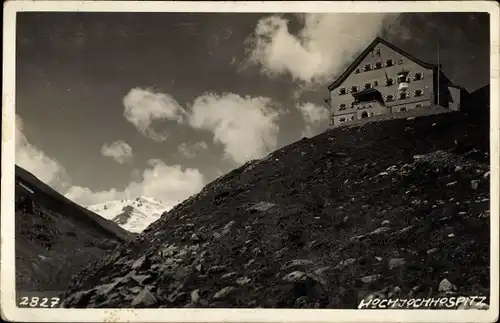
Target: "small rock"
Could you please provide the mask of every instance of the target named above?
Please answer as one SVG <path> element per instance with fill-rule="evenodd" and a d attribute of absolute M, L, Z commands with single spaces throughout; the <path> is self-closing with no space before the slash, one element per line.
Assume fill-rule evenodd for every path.
<path fill-rule="evenodd" d="M 356 261 L 357 260 L 353 258 L 349 258 L 340 262 L 335 268 L 341 270 L 342 270 L 347 267 L 355 263 Z"/>
<path fill-rule="evenodd" d="M 43 261 L 47 260 L 48 258 L 42 255 L 38 255 L 39 258 Z"/>
<path fill-rule="evenodd" d="M 255 204 L 246 210 L 253 212 L 265 212 L 267 211 L 276 205 L 276 204 L 271 203 L 267 202 L 260 202 Z"/>
<path fill-rule="evenodd" d="M 404 228 L 397 231 L 395 232 L 398 234 L 402 234 L 408 231 L 414 227 L 412 226 L 408 226 Z"/>
<path fill-rule="evenodd" d="M 470 183 L 470 187 L 474 190 L 476 190 L 477 189 L 479 185 L 479 181 L 477 180 L 472 180 Z"/>
<path fill-rule="evenodd" d="M 453 285 L 450 281 L 445 278 L 440 282 L 438 290 L 441 292 L 445 292 L 445 293 L 454 291 L 456 290 L 456 286 Z"/>
<path fill-rule="evenodd" d="M 113 289 L 120 283 L 119 281 L 115 281 L 115 282 L 109 284 L 98 286 L 96 289 L 96 294 L 99 295 L 106 295 L 110 294 Z"/>
<path fill-rule="evenodd" d="M 147 266 L 147 260 L 145 255 L 136 260 L 132 265 L 132 269 L 140 269 Z"/>
<path fill-rule="evenodd" d="M 299 297 L 295 300 L 294 305 L 297 308 L 302 308 L 306 307 L 308 298 L 307 296 L 302 296 L 300 297 Z"/>
<path fill-rule="evenodd" d="M 308 259 L 296 259 L 289 262 L 282 268 L 283 270 L 291 268 L 298 266 L 303 266 L 312 265 L 313 263 L 314 262 Z"/>
<path fill-rule="evenodd" d="M 131 305 L 134 307 L 146 307 L 154 305 L 157 301 L 155 297 L 149 290 L 146 286 L 132 301 Z"/>
<path fill-rule="evenodd" d="M 129 288 L 129 291 L 133 293 L 134 294 L 135 294 L 139 293 L 142 289 L 142 288 L 138 286 L 134 286 L 134 287 Z"/>
<path fill-rule="evenodd" d="M 398 296 L 401 292 L 401 288 L 399 286 L 395 286 L 388 294 L 389 299 L 390 298 L 393 298 L 393 296 Z"/>
<path fill-rule="evenodd" d="M 449 235 L 447 236 L 451 238 L 456 236 L 455 235 L 454 233 L 449 233 L 451 234 L 447 234 Z"/>
<path fill-rule="evenodd" d="M 310 273 L 306 275 L 309 279 L 319 283 L 322 285 L 326 286 L 328 283 L 328 282 L 323 275 L 320 275 L 313 272 Z"/>
<path fill-rule="evenodd" d="M 406 262 L 404 258 L 393 258 L 389 260 L 389 269 L 394 269 L 404 265 Z"/>
<path fill-rule="evenodd" d="M 201 240 L 199 236 L 195 233 L 194 232 L 191 236 L 191 240 L 196 243 L 197 242 L 199 242 Z"/>
<path fill-rule="evenodd" d="M 224 226 L 222 231 L 224 232 L 222 233 L 227 233 L 230 229 L 236 222 L 237 221 L 232 220 Z"/>
<path fill-rule="evenodd" d="M 387 232 L 391 229 L 387 227 L 381 227 L 371 232 L 369 235 L 373 235 L 380 234 Z"/>
<path fill-rule="evenodd" d="M 295 271 L 288 274 L 282 278 L 283 280 L 291 282 L 295 282 L 299 280 L 306 275 L 304 274 L 306 273 L 299 271 Z"/>
<path fill-rule="evenodd" d="M 223 271 L 227 267 L 220 265 L 214 265 L 216 266 L 212 266 L 208 271 L 210 273 L 219 273 Z"/>
<path fill-rule="evenodd" d="M 458 181 L 454 181 L 454 182 L 447 183 L 446 186 L 449 187 L 453 186 L 458 183 L 456 182 Z"/>
<path fill-rule="evenodd" d="M 229 287 L 225 287 L 216 293 L 213 297 L 213 298 L 217 300 L 217 299 L 221 299 L 226 297 L 231 293 L 236 290 L 236 288 L 232 286 L 227 286 Z"/>
<path fill-rule="evenodd" d="M 331 267 L 330 266 L 326 266 L 315 270 L 314 273 L 318 275 L 323 275 L 326 271 L 330 270 Z"/>
<path fill-rule="evenodd" d="M 389 220 L 385 220 L 383 221 L 382 221 L 381 225 L 384 226 L 388 226 L 391 222 Z"/>
<path fill-rule="evenodd" d="M 437 249 L 439 248 L 433 248 L 428 250 L 425 252 L 429 255 L 439 250 Z"/>
<path fill-rule="evenodd" d="M 380 276 L 379 274 L 375 274 L 373 275 L 365 276 L 361 278 L 361 281 L 366 284 L 370 284 L 376 281 L 380 278 Z"/>
<path fill-rule="evenodd" d="M 490 175 L 490 171 L 487 171 L 483 176 L 484 179 L 487 179 Z"/>
<path fill-rule="evenodd" d="M 455 172 L 458 172 L 462 170 L 463 168 L 460 166 L 456 166 L 455 168 Z"/>
<path fill-rule="evenodd" d="M 365 235 L 357 235 L 359 236 L 354 236 L 350 238 L 350 241 L 355 242 L 357 242 L 361 240 L 367 236 Z"/>
<path fill-rule="evenodd" d="M 251 266 L 255 261 L 255 259 L 250 259 L 244 267 L 247 268 Z"/>
<path fill-rule="evenodd" d="M 234 272 L 230 272 L 230 273 L 225 274 L 220 277 L 223 279 L 228 279 L 236 275 L 238 273 Z"/>
<path fill-rule="evenodd" d="M 151 278 L 153 278 L 149 275 L 137 275 L 130 277 L 138 283 L 142 285 L 143 285 L 145 281 Z"/>
<path fill-rule="evenodd" d="M 195 289 L 197 290 L 193 290 L 190 295 L 191 297 L 191 302 L 196 304 L 197 303 L 198 303 L 200 299 L 199 290 L 200 289 Z"/>
<path fill-rule="evenodd" d="M 381 257 L 376 256 L 375 259 L 380 262 L 380 260 L 381 262 L 383 258 Z"/>
<path fill-rule="evenodd" d="M 247 277 L 239 277 L 236 281 L 237 284 L 240 285 L 245 285 L 251 281 L 251 279 Z"/>

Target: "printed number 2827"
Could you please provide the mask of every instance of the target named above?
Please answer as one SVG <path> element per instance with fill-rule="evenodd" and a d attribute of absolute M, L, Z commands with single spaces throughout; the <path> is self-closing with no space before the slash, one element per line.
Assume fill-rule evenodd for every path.
<path fill-rule="evenodd" d="M 57 306 L 60 302 L 60 298 L 56 297 L 46 298 L 48 297 L 39 298 L 41 297 L 32 296 L 30 297 L 26 296 L 22 296 L 19 305 L 19 307 L 23 307 L 44 308 L 52 308 Z"/>

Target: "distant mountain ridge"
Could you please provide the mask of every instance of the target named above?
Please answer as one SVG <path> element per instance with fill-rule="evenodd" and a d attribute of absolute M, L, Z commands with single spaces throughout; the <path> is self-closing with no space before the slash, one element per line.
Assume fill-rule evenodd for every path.
<path fill-rule="evenodd" d="M 83 266 L 99 259 L 118 246 L 133 239 L 135 234 L 128 232 L 112 221 L 107 220 L 66 198 L 26 170 L 16 165 L 15 170 L 15 217 L 16 287 L 18 292 L 42 291 L 47 292 L 63 292 L 67 288 L 72 275 L 77 273 Z"/>
<path fill-rule="evenodd" d="M 26 191 L 35 196 L 40 196 L 40 192 L 43 196 L 44 202 L 50 204 L 49 209 L 54 209 L 68 217 L 72 217 L 85 222 L 96 225 L 95 229 L 110 234 L 119 240 L 123 240 L 126 241 L 131 239 L 131 235 L 120 227 L 115 225 L 110 221 L 103 219 L 96 214 L 70 200 L 57 192 L 48 185 L 39 180 L 37 177 L 18 165 L 15 165 L 15 176 L 16 184 L 23 188 Z M 81 212 L 74 212 L 75 209 Z M 69 212 L 71 209 L 73 212 Z"/>
<path fill-rule="evenodd" d="M 134 233 L 140 233 L 152 223 L 159 219 L 164 212 L 170 210 L 170 207 L 165 206 L 159 201 L 151 197 L 141 196 L 133 200 L 127 199 L 110 201 L 88 206 L 87 209 L 101 216 L 106 219 L 114 222 L 124 229 Z"/>

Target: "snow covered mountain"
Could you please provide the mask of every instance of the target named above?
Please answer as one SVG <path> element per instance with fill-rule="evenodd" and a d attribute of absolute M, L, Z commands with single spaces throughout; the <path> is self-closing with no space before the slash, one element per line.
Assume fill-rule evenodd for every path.
<path fill-rule="evenodd" d="M 127 199 L 110 201 L 89 206 L 87 206 L 87 209 L 103 217 L 116 223 L 124 229 L 136 233 L 142 232 L 147 226 L 160 218 L 162 213 L 169 210 L 171 207 L 164 206 L 160 201 L 150 197 L 141 196 L 133 200 Z"/>

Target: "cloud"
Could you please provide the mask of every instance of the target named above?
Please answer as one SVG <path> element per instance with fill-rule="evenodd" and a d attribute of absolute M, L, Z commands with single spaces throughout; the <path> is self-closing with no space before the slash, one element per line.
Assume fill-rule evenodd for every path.
<path fill-rule="evenodd" d="M 187 143 L 181 143 L 178 147 L 178 152 L 187 158 L 193 158 L 199 153 L 204 150 L 208 149 L 208 147 L 207 143 L 203 141 L 199 141 L 192 145 L 188 145 Z"/>
<path fill-rule="evenodd" d="M 133 181 L 129 183 L 125 189 L 120 191 L 113 189 L 102 191 L 94 192 L 87 188 L 76 186 L 72 187 L 66 192 L 66 197 L 82 205 L 90 205 L 105 202 L 111 200 L 117 200 L 126 198 L 133 199 L 139 196 L 146 196 L 155 198 L 163 202 L 165 206 L 172 207 L 190 196 L 199 192 L 205 184 L 205 179 L 198 169 L 188 168 L 182 169 L 180 165 L 167 165 L 163 161 L 156 159 L 152 159 L 148 161 L 149 167 L 144 170 L 140 181 Z"/>
<path fill-rule="evenodd" d="M 205 179 L 198 169 L 188 168 L 182 169 L 180 165 L 167 165 L 163 161 L 156 159 L 149 160 L 147 168 L 143 170 L 141 174 L 136 168 L 133 173 L 134 179 L 122 190 L 112 189 L 101 191 L 93 191 L 88 188 L 72 184 L 63 167 L 55 160 L 46 155 L 43 151 L 32 145 L 23 133 L 23 123 L 21 118 L 16 115 L 16 164 L 29 171 L 39 179 L 70 199 L 81 205 L 89 205 L 117 199 L 130 198 L 135 198 L 141 195 L 149 196 L 160 200 L 167 206 L 172 206 L 198 192 L 205 185 Z"/>
<path fill-rule="evenodd" d="M 117 140 L 111 144 L 106 143 L 102 146 L 101 150 L 101 154 L 106 157 L 110 157 L 114 159 L 117 163 L 122 164 L 126 163 L 131 161 L 133 157 L 133 154 L 131 146 L 125 142 L 121 140 Z"/>
<path fill-rule="evenodd" d="M 166 165 L 163 161 L 156 159 L 148 160 L 150 167 L 145 170 L 142 175 L 142 182 L 133 182 L 129 184 L 125 191 L 127 196 L 133 197 L 141 195 L 144 195 L 156 198 L 170 205 L 174 205 L 194 194 L 199 192 L 205 183 L 204 177 L 198 169 L 190 168 L 182 169 L 180 165 Z"/>
<path fill-rule="evenodd" d="M 71 186 L 64 195 L 69 199 L 83 206 L 86 206 L 113 200 L 124 199 L 124 194 L 119 192 L 115 189 L 111 189 L 107 191 L 102 191 L 94 192 L 87 187 L 75 186 Z"/>
<path fill-rule="evenodd" d="M 59 191 L 63 190 L 67 188 L 69 179 L 65 170 L 57 161 L 49 157 L 42 151 L 38 149 L 29 142 L 23 132 L 24 124 L 22 119 L 16 115 L 16 126 L 15 149 L 15 163 L 19 166 L 25 169 L 36 176 L 42 181 Z"/>
<path fill-rule="evenodd" d="M 260 97 L 243 97 L 230 93 L 225 95 L 205 94 L 195 99 L 189 117 L 189 123 L 193 128 L 207 130 L 213 132 L 213 141 L 224 146 L 225 156 L 239 165 L 251 159 L 260 158 L 276 147 L 279 128 L 277 122 L 280 115 L 270 98 Z"/>
<path fill-rule="evenodd" d="M 329 110 L 324 107 L 314 104 L 310 102 L 306 102 L 298 105 L 296 107 L 302 115 L 305 122 L 306 129 L 302 132 L 301 136 L 304 137 L 305 136 L 310 137 L 315 135 L 319 133 L 324 130 L 324 126 L 328 123 L 329 115 Z"/>
<path fill-rule="evenodd" d="M 152 130 L 151 125 L 153 120 L 164 119 L 172 120 L 179 124 L 189 124 L 193 129 L 209 131 L 213 133 L 213 142 L 224 145 L 225 157 L 230 159 L 236 163 L 241 164 L 251 159 L 262 157 L 271 150 L 276 148 L 279 129 L 277 122 L 281 113 L 271 99 L 263 97 L 244 97 L 231 93 L 225 93 L 221 95 L 209 93 L 197 97 L 192 104 L 189 112 L 184 109 L 171 95 L 159 92 L 154 93 L 149 90 L 144 90 L 140 88 L 133 88 L 125 97 L 123 101 L 125 106 L 124 115 L 127 120 L 135 125 L 141 134 L 158 141 L 165 141 L 168 136 L 165 132 L 161 133 Z M 190 148 L 187 144 L 182 144 L 178 147 L 178 151 L 190 159 L 198 152 L 206 148 L 206 143 L 201 142 Z"/>
<path fill-rule="evenodd" d="M 314 83 L 321 85 L 329 81 L 351 63 L 354 56 L 366 47 L 376 36 L 380 34 L 386 24 L 396 18 L 398 15 L 378 14 L 349 14 L 343 13 L 341 14 L 303 14 L 297 15 L 302 28 L 296 34 L 292 34 L 289 29 L 289 20 L 277 15 L 273 15 L 259 20 L 252 36 L 247 39 L 247 50 L 249 54 L 246 65 L 255 65 L 260 67 L 262 72 L 270 76 L 283 75 L 289 75 L 296 81 L 307 84 Z"/>
<path fill-rule="evenodd" d="M 124 113 L 126 120 L 133 124 L 141 134 L 156 141 L 165 141 L 168 137 L 167 132 L 159 132 L 153 129 L 153 122 L 163 120 L 167 120 L 174 121 L 181 124 L 184 120 L 185 112 L 181 105 L 169 95 L 164 93 L 158 93 L 148 89 L 134 88 L 124 97 L 123 102 L 125 108 Z"/>

